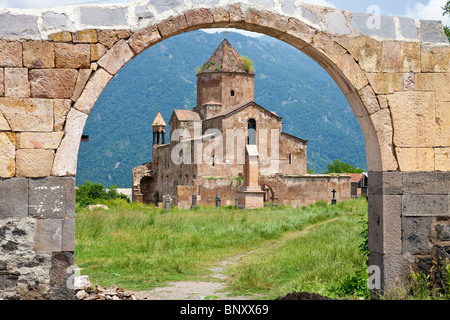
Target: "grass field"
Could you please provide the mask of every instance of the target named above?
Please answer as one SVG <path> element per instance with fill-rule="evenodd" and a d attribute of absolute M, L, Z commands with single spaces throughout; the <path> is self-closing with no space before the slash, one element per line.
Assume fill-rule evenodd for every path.
<path fill-rule="evenodd" d="M 340 282 L 365 266 L 365 258 L 358 247 L 363 242 L 361 220 L 367 219 L 367 203 L 365 199 L 340 202 L 334 206 L 321 202 L 314 205 L 297 208 L 284 207 L 245 211 L 229 207 L 215 208 L 197 208 L 193 210 L 183 210 L 173 209 L 169 211 L 135 204 L 128 204 L 122 200 L 108 200 L 109 210 L 90 210 L 77 208 L 75 257 L 77 266 L 83 269 L 80 273 L 89 275 L 92 283 L 104 286 L 115 285 L 131 290 L 147 290 L 163 285 L 169 281 L 194 280 L 201 276 L 208 275 L 208 267 L 218 261 L 234 255 L 248 253 L 242 263 L 228 270 L 231 288 L 238 294 L 256 293 L 271 299 L 295 291 L 304 291 L 342 298 L 334 289 Z"/>

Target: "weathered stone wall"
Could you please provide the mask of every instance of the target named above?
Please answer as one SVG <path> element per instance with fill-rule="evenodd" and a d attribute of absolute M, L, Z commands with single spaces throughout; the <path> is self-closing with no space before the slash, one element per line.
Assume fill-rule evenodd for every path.
<path fill-rule="evenodd" d="M 9 299 L 73 299 L 73 281 L 75 238 L 75 177 L 49 177 L 39 179 L 23 178 L 0 179 L 0 298 Z"/>
<path fill-rule="evenodd" d="M 344 175 L 298 175 L 292 176 L 279 174 L 271 176 L 259 176 L 259 185 L 269 186 L 273 192 L 274 200 L 268 199 L 267 202 L 274 203 L 281 205 L 297 207 L 311 204 L 320 201 L 331 202 L 333 189 L 337 191 L 336 196 L 337 201 L 351 199 L 350 176 Z M 219 194 L 221 199 L 221 205 L 234 206 L 237 193 L 242 186 L 242 181 L 235 177 L 228 177 L 206 177 L 194 180 L 191 186 L 178 186 L 177 192 L 176 203 L 180 208 L 188 208 L 191 206 L 193 193 L 196 192 L 198 205 L 203 205 L 214 206 L 217 194 Z"/>
<path fill-rule="evenodd" d="M 63 236 L 74 233 L 73 212 L 46 210 L 39 215 L 36 209 L 54 197 L 56 191 L 52 187 L 68 185 L 54 181 L 73 181 L 76 171 L 77 155 L 84 124 L 99 95 L 112 77 L 132 58 L 157 42 L 180 33 L 207 27 L 232 27 L 264 33 L 287 42 L 313 58 L 330 74 L 348 100 L 365 136 L 370 186 L 369 205 L 371 260 L 383 268 L 383 287 L 397 276 L 404 280 L 409 265 L 419 263 L 421 257 L 430 256 L 444 250 L 442 236 L 438 236 L 437 226 L 448 218 L 448 182 L 450 138 L 449 122 L 450 49 L 440 22 L 396 17 L 381 17 L 304 4 L 298 1 L 244 0 L 232 2 L 202 0 L 166 1 L 149 0 L 111 6 L 74 6 L 35 10 L 1 9 L 0 14 L 2 25 L 0 32 L 0 177 L 1 199 L 0 218 L 1 264 L 0 297 L 42 298 L 73 297 L 61 285 L 70 274 L 66 267 L 73 261 L 73 241 L 70 246 Z M 424 188 L 412 189 L 410 183 L 419 174 Z M 367 22 L 379 19 L 380 28 L 369 28 Z M 34 183 L 49 183 L 50 189 L 40 188 L 34 189 Z M 430 189 L 429 185 L 435 186 L 443 182 L 445 188 Z M 37 192 L 36 198 L 28 197 L 28 193 Z M 13 184 L 18 192 L 11 192 Z M 174 186 L 165 186 L 169 192 Z M 422 239 L 411 243 L 410 239 Z"/>

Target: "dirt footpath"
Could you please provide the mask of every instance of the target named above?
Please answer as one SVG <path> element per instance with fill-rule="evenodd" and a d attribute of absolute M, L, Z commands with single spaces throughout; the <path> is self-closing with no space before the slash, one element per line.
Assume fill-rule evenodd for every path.
<path fill-rule="evenodd" d="M 207 278 L 211 281 L 181 281 L 168 283 L 166 287 L 159 287 L 149 291 L 134 292 L 138 299 L 160 300 L 201 300 L 206 299 L 229 300 L 248 300 L 262 298 L 257 296 L 230 296 L 231 292 L 227 291 L 227 286 L 226 281 L 228 277 L 225 273 L 228 266 L 237 265 L 245 257 L 258 251 L 258 248 L 240 255 L 234 256 L 222 261 L 220 261 L 210 268 L 211 273 Z M 297 237 L 303 236 L 308 233 L 310 229 L 332 221 L 340 219 L 336 218 L 313 225 L 309 226 L 304 230 L 292 232 L 283 235 L 282 239 L 275 241 L 272 240 L 260 246 L 267 248 L 267 246 L 275 248 L 281 246 L 287 241 Z"/>

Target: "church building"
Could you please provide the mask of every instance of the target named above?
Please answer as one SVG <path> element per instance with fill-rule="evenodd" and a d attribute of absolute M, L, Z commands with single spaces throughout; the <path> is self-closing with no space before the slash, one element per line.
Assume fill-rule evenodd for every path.
<path fill-rule="evenodd" d="M 274 203 L 286 198 L 285 191 L 280 189 L 277 185 L 286 185 L 286 178 L 304 177 L 307 172 L 307 141 L 282 131 L 282 117 L 269 109 L 272 106 L 261 106 L 254 101 L 254 88 L 255 74 L 248 59 L 239 55 L 226 38 L 197 72 L 197 104 L 192 110 L 174 110 L 168 122 L 170 130 L 166 138 L 166 123 L 159 110 L 152 124 L 153 136 L 152 161 L 134 168 L 132 174 L 132 200 L 137 202 L 161 204 L 168 195 L 175 206 L 190 207 L 192 195 L 197 197 L 199 204 L 213 205 L 218 194 L 223 205 L 235 205 L 237 194 L 244 178 L 245 152 L 247 145 L 255 145 L 258 155 L 258 175 L 259 187 L 264 195 L 264 201 Z M 294 184 L 304 185 L 304 181 L 298 181 Z"/>

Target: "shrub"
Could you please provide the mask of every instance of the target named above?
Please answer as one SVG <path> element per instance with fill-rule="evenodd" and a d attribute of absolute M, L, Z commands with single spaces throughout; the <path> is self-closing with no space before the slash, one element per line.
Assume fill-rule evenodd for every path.
<path fill-rule="evenodd" d="M 250 72 L 254 71 L 253 64 L 254 66 L 254 62 L 250 59 L 248 57 L 242 56 L 241 56 L 241 61 L 245 70 L 245 71 Z"/>
<path fill-rule="evenodd" d="M 84 185 L 79 185 L 76 190 L 76 203 L 81 207 L 86 207 L 91 204 L 94 204 L 95 201 L 100 199 L 104 200 L 117 199 L 126 199 L 129 203 L 129 199 L 124 195 L 119 193 L 117 190 L 118 187 L 115 185 L 110 186 L 107 190 L 102 184 L 93 183 L 88 180 Z"/>

